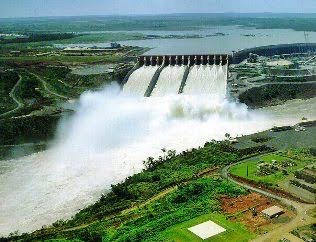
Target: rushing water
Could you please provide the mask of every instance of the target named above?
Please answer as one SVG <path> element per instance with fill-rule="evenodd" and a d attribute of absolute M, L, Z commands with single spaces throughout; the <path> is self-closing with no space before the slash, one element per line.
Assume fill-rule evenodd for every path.
<path fill-rule="evenodd" d="M 4 172 L 0 174 L 0 234 L 6 235 L 11 232 L 17 230 L 23 232 L 37 229 L 44 225 L 49 224 L 59 219 L 69 218 L 80 209 L 95 201 L 114 184 L 123 180 L 128 176 L 140 171 L 143 167 L 142 161 L 151 156 L 158 157 L 161 153 L 161 148 L 172 149 L 179 151 L 202 145 L 207 141 L 214 139 L 222 140 L 227 132 L 233 136 L 249 134 L 264 130 L 279 124 L 292 124 L 299 121 L 301 117 L 314 118 L 302 111 L 302 105 L 296 108 L 287 107 L 292 113 L 286 115 L 286 119 L 278 113 L 275 117 L 268 109 L 261 111 L 249 111 L 245 105 L 230 102 L 224 99 L 218 99 L 208 95 L 167 95 L 163 97 L 153 97 L 149 98 L 119 94 L 119 88 L 112 86 L 98 92 L 88 92 L 82 95 L 73 116 L 68 120 L 61 122 L 54 144 L 49 150 L 19 159 L 1 162 L 1 166 L 7 167 Z M 315 110 L 315 104 L 310 110 Z"/>
<path fill-rule="evenodd" d="M 150 156 L 158 157 L 161 153 L 161 148 L 172 149 L 179 151 L 202 145 L 207 141 L 214 139 L 222 140 L 227 132 L 233 136 L 250 134 L 267 129 L 275 125 L 295 124 L 304 116 L 314 120 L 315 114 L 315 99 L 305 111 L 306 105 L 288 104 L 284 107 L 267 108 L 260 111 L 250 111 L 245 105 L 229 102 L 225 98 L 213 96 L 209 93 L 224 93 L 222 77 L 210 80 L 214 85 L 206 85 L 206 76 L 220 76 L 226 74 L 225 66 L 194 66 L 192 70 L 183 94 L 179 95 L 168 94 L 162 97 L 143 98 L 144 94 L 153 75 L 158 67 L 143 67 L 133 73 L 124 88 L 122 96 L 116 86 L 108 87 L 98 92 L 88 92 L 82 95 L 71 118 L 60 123 L 54 144 L 46 151 L 15 160 L 2 161 L 0 167 L 7 167 L 0 175 L 0 235 L 6 235 L 17 230 L 21 232 L 30 231 L 60 219 L 69 218 L 82 208 L 96 201 L 102 193 L 107 192 L 111 185 L 122 181 L 130 175 L 143 169 L 142 161 Z M 124 44 L 154 47 L 149 53 L 168 54 L 226 53 L 233 50 L 262 45 L 299 42 L 305 42 L 304 33 L 291 30 L 258 30 L 235 27 L 221 27 L 221 29 L 199 30 L 198 33 L 204 33 L 204 38 L 194 39 L 161 39 L 120 42 Z M 183 70 L 176 70 L 174 75 L 170 67 L 164 73 L 156 90 L 165 93 L 176 90 L 172 81 L 179 82 Z M 205 36 L 216 32 L 224 32 L 227 36 Z M 309 33 L 310 42 L 316 42 L 316 33 Z M 175 80 L 166 80 L 169 73 Z M 137 96 L 127 95 L 135 91 Z"/>
<path fill-rule="evenodd" d="M 174 66 L 168 65 L 170 66 L 165 67 L 161 72 L 156 85 L 151 95 L 152 96 L 162 96 L 170 94 L 178 94 L 184 74 L 186 67 L 187 66 L 177 66 L 179 65 Z"/>
<path fill-rule="evenodd" d="M 208 65 L 195 65 L 191 67 L 185 82 L 183 93 L 191 95 L 209 95 L 213 97 L 215 96 L 220 99 L 224 99 L 226 95 L 227 77 L 227 65 Z M 174 95 L 179 93 L 180 87 L 183 80 L 185 71 L 188 66 L 172 66 L 170 65 L 163 68 L 160 74 L 155 87 L 152 92 L 151 96 L 162 96 L 172 94 Z M 143 96 L 149 84 L 149 83 L 158 67 L 143 66 L 132 73 L 124 87 L 123 86 L 124 93 L 129 93 Z"/>
<path fill-rule="evenodd" d="M 123 93 L 128 94 L 143 96 L 144 96 L 145 93 L 153 76 L 157 70 L 159 66 L 142 66 L 131 74 L 127 82 L 124 86 L 123 89 Z"/>
<path fill-rule="evenodd" d="M 191 68 L 183 92 L 185 94 L 191 94 L 195 95 L 202 94 L 207 94 L 213 97 L 216 96 L 222 100 L 226 95 L 227 77 L 227 65 L 224 66 L 220 65 L 196 65 Z"/>

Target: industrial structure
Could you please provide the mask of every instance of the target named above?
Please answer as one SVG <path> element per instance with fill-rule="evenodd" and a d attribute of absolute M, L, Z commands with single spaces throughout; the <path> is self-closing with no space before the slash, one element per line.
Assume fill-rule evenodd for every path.
<path fill-rule="evenodd" d="M 228 66 L 232 65 L 229 70 L 233 71 L 242 72 L 234 76 L 241 76 L 246 75 L 247 83 L 259 83 L 262 81 L 275 81 L 280 82 L 292 80 L 295 81 L 314 81 L 316 76 L 316 68 L 312 65 L 315 61 L 316 47 L 316 43 L 300 43 L 296 44 L 291 44 L 256 47 L 235 52 L 231 54 L 187 55 L 156 55 L 148 56 L 144 55 L 139 57 L 137 63 L 128 73 L 122 83 L 123 93 L 133 93 L 142 96 L 162 96 L 168 94 L 203 94 L 221 96 L 225 96 L 228 79 Z M 307 56 L 307 60 L 302 61 L 296 59 Z M 233 84 L 232 91 L 237 84 Z"/>
<path fill-rule="evenodd" d="M 137 94 L 149 97 L 154 93 L 155 95 L 176 94 L 186 93 L 191 94 L 209 94 L 219 87 L 225 91 L 228 77 L 228 71 L 229 55 L 225 54 L 220 55 L 171 55 L 141 56 L 138 58 L 138 62 L 125 78 L 123 84 L 123 91 L 128 92 L 136 92 Z M 206 82 L 212 83 L 215 85 L 208 85 Z"/>

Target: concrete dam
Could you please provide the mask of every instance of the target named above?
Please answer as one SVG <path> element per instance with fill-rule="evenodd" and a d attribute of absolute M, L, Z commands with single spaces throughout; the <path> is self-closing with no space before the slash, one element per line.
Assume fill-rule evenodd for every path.
<path fill-rule="evenodd" d="M 162 96 L 170 94 L 190 94 L 197 95 L 201 94 L 223 96 L 225 98 L 228 75 L 228 71 L 229 55 L 184 55 L 180 56 L 174 55 L 164 55 L 162 56 L 140 56 L 136 65 L 126 76 L 123 83 L 123 93 L 148 97 L 153 96 Z"/>

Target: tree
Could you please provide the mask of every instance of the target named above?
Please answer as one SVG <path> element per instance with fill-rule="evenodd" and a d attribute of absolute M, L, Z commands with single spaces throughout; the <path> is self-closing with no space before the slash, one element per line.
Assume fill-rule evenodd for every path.
<path fill-rule="evenodd" d="M 225 136 L 226 139 L 230 139 L 231 137 L 232 136 L 228 133 L 226 133 Z"/>

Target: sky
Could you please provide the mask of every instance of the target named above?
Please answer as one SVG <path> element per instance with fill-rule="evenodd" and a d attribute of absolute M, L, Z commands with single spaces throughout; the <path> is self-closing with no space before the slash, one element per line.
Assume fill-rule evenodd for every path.
<path fill-rule="evenodd" d="M 91 15 L 116 15 L 139 14 L 159 14 L 182 13 L 216 13 L 231 12 L 252 13 L 265 12 L 288 13 L 316 13 L 316 0 L 0 0 L 0 18 L 15 17 L 28 17 L 51 16 L 68 16 Z"/>

